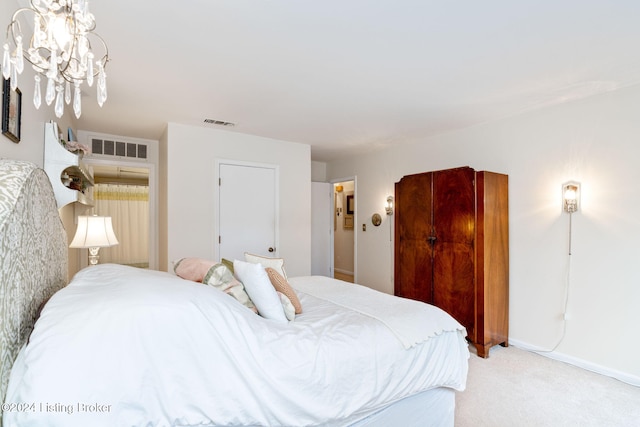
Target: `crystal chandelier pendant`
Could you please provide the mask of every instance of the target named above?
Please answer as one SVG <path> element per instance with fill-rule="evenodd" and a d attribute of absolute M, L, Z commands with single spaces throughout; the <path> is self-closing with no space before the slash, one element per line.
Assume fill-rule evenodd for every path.
<path fill-rule="evenodd" d="M 38 110 L 41 104 L 41 92 L 40 83 L 41 79 L 39 74 L 36 74 L 34 80 L 35 78 L 34 96 L 33 101 L 36 108 Z"/>
<path fill-rule="evenodd" d="M 92 52 L 88 52 L 87 55 L 87 76 L 86 80 L 88 87 L 92 87 L 94 79 L 94 75 L 93 60 L 94 56 Z"/>
<path fill-rule="evenodd" d="M 11 68 L 10 84 L 11 90 L 15 91 L 17 88 L 18 79 L 17 76 L 18 74 L 15 66 Z"/>
<path fill-rule="evenodd" d="M 65 105 L 72 105 L 76 118 L 81 116 L 81 85 L 85 82 L 92 87 L 96 75 L 98 80 L 97 95 L 98 104 L 102 106 L 107 99 L 106 76 L 104 69 L 109 60 L 108 49 L 104 40 L 94 32 L 96 26 L 95 17 L 89 12 L 89 0 L 31 0 L 29 7 L 21 8 L 15 11 L 7 29 L 7 42 L 3 44 L 2 61 L 2 74 L 5 79 L 10 79 L 12 88 L 17 88 L 18 75 L 22 73 L 25 60 L 32 64 L 36 73 L 33 98 L 35 108 L 39 108 L 42 102 L 41 79 L 46 76 L 47 80 L 44 99 L 47 105 L 54 104 L 54 110 L 57 117 L 63 116 Z M 23 34 L 20 23 L 30 19 L 33 23 L 33 33 L 29 35 Z"/>
<path fill-rule="evenodd" d="M 66 81 L 65 84 L 65 102 L 67 105 L 70 104 L 71 100 L 71 86 L 69 81 Z"/>
<path fill-rule="evenodd" d="M 6 42 L 3 46 L 3 53 L 2 72 L 3 76 L 5 79 L 9 79 L 11 75 L 11 64 L 9 46 Z"/>
<path fill-rule="evenodd" d="M 100 107 L 102 107 L 107 98 L 106 79 L 106 74 L 103 67 L 101 63 L 98 63 L 99 73 L 98 71 L 97 94 L 97 100 Z"/>
<path fill-rule="evenodd" d="M 46 92 L 45 97 L 45 101 L 47 105 L 51 105 L 55 98 L 55 82 L 52 78 L 48 78 Z"/>
<path fill-rule="evenodd" d="M 23 52 L 22 37 L 17 35 L 16 40 L 16 49 L 15 64 L 15 68 L 17 72 L 17 74 L 21 74 L 23 72 L 24 68 L 24 61 Z"/>
<path fill-rule="evenodd" d="M 56 85 L 56 93 L 57 91 L 55 107 L 54 109 L 56 117 L 61 118 L 64 112 L 64 88 L 60 85 Z"/>
<path fill-rule="evenodd" d="M 56 79 L 58 74 L 57 57 L 58 59 L 57 52 L 57 48 L 56 48 L 51 51 L 50 61 L 47 73 L 45 74 L 51 79 Z"/>
<path fill-rule="evenodd" d="M 81 113 L 81 94 L 80 85 L 76 80 L 74 90 L 74 94 L 73 107 L 76 118 L 80 119 Z"/>

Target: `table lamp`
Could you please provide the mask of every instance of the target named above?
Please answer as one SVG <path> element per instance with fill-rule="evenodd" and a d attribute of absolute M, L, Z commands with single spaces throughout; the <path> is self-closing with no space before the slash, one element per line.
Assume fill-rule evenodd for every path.
<path fill-rule="evenodd" d="M 108 217 L 93 215 L 95 216 L 78 216 L 78 223 L 76 233 L 69 247 L 72 248 L 89 248 L 89 265 L 92 266 L 98 264 L 99 256 L 98 252 L 101 247 L 109 247 L 119 244 L 112 227 L 112 218 Z"/>

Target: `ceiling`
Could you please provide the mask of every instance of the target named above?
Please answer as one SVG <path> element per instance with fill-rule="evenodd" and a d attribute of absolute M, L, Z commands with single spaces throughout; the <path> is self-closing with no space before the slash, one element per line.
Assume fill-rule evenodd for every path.
<path fill-rule="evenodd" d="M 328 161 L 344 154 L 355 154 L 408 142 L 537 109 L 627 87 L 640 83 L 640 0 L 532 0 L 528 1 L 418 0 L 253 0 L 191 0 L 171 1 L 145 0 L 93 0 L 90 5 L 97 21 L 97 31 L 107 42 L 111 59 L 107 68 L 109 97 L 102 109 L 96 105 L 94 89 L 87 89 L 78 128 L 132 137 L 159 139 L 169 121 L 310 144 L 313 160 Z M 205 124 L 205 118 L 236 123 L 232 128 Z"/>

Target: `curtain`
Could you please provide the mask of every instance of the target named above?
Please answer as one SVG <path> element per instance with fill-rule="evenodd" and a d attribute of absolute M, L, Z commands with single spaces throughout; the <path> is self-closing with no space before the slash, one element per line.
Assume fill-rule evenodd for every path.
<path fill-rule="evenodd" d="M 95 213 L 101 216 L 111 216 L 115 234 L 119 242 L 116 246 L 100 249 L 100 263 L 113 263 L 130 265 L 147 268 L 149 259 L 148 247 L 149 237 L 149 186 L 104 184 L 100 183 L 94 186 Z"/>

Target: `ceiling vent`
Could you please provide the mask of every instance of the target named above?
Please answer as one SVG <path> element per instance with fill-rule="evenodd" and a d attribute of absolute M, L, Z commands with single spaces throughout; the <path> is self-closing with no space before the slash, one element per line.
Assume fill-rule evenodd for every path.
<path fill-rule="evenodd" d="M 212 119 L 204 119 L 204 122 L 208 124 L 212 124 L 220 126 L 226 126 L 231 127 L 235 126 L 235 123 L 218 120 Z"/>

